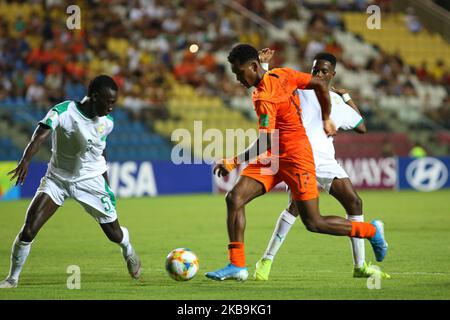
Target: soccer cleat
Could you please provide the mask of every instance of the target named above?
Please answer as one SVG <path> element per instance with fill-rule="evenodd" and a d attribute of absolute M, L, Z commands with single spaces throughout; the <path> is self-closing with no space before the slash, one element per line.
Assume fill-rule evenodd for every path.
<path fill-rule="evenodd" d="M 379 274 L 381 278 L 388 279 L 392 277 L 388 274 L 382 271 L 376 266 L 372 266 L 370 262 L 367 264 L 365 261 L 363 265 L 361 268 L 354 268 L 353 273 L 353 277 L 356 278 L 368 278 L 378 273 Z"/>
<path fill-rule="evenodd" d="M 231 280 L 243 281 L 247 280 L 248 276 L 248 271 L 246 267 L 238 267 L 230 263 L 225 267 L 216 271 L 211 272 L 207 272 L 205 275 L 206 277 L 216 281 Z"/>
<path fill-rule="evenodd" d="M 272 260 L 265 258 L 259 260 L 256 264 L 256 269 L 254 275 L 254 279 L 257 281 L 267 281 L 271 270 Z"/>
<path fill-rule="evenodd" d="M 388 245 L 385 239 L 384 234 L 384 225 L 382 221 L 378 220 L 372 220 L 371 224 L 375 226 L 376 230 L 375 234 L 372 238 L 368 239 L 371 244 L 377 261 L 379 262 L 383 261 L 387 253 Z"/>
<path fill-rule="evenodd" d="M 16 288 L 18 285 L 18 281 L 11 278 L 8 278 L 3 281 L 0 282 L 0 289 Z"/>
<path fill-rule="evenodd" d="M 141 263 L 139 258 L 135 251 L 133 249 L 132 253 L 126 257 L 125 258 L 130 276 L 135 279 L 139 278 L 141 274 Z"/>

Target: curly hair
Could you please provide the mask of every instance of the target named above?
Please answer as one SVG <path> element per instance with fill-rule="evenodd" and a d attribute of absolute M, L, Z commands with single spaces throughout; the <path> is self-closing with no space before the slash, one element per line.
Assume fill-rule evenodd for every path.
<path fill-rule="evenodd" d="M 241 65 L 251 60 L 255 60 L 259 62 L 259 55 L 257 49 L 250 45 L 246 44 L 238 44 L 231 50 L 228 56 L 228 62 L 232 64 L 236 63 L 237 62 Z"/>

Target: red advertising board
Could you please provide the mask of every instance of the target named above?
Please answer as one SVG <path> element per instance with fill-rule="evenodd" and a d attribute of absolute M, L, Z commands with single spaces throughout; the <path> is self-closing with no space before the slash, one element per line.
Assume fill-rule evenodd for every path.
<path fill-rule="evenodd" d="M 389 157 L 385 158 L 353 158 L 337 159 L 349 176 L 355 188 L 370 189 L 392 189 L 396 186 L 397 178 L 397 159 L 394 157 Z"/>

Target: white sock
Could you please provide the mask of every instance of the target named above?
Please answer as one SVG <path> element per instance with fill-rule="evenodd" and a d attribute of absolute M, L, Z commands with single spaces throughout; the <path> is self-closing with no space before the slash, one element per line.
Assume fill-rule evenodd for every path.
<path fill-rule="evenodd" d="M 8 277 L 17 281 L 18 281 L 21 272 L 24 264 L 30 252 L 32 242 L 19 241 L 19 234 L 15 239 L 15 240 L 12 246 L 10 271 Z"/>
<path fill-rule="evenodd" d="M 123 233 L 123 238 L 121 242 L 119 244 L 122 250 L 122 253 L 124 257 L 125 258 L 131 254 L 132 254 L 133 250 L 133 249 L 130 242 L 128 229 L 124 227 L 121 227 L 121 229 Z"/>
<path fill-rule="evenodd" d="M 361 268 L 362 267 L 364 262 L 365 262 L 365 244 L 364 239 L 360 238 L 354 238 L 350 238 L 353 257 L 354 266 L 357 268 Z M 347 215 L 347 219 L 351 221 L 362 222 L 364 221 L 364 216 L 362 215 Z"/>
<path fill-rule="evenodd" d="M 263 258 L 273 260 L 278 251 L 280 247 L 287 235 L 291 227 L 294 223 L 296 221 L 296 217 L 291 214 L 286 210 L 284 210 L 279 217 L 271 239 L 265 252 Z"/>

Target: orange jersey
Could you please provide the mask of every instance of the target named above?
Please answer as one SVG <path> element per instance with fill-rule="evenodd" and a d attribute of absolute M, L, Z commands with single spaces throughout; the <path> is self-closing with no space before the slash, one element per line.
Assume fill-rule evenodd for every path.
<path fill-rule="evenodd" d="M 301 110 L 299 98 L 296 90 L 305 88 L 311 80 L 311 74 L 299 72 L 288 68 L 277 68 L 266 72 L 253 93 L 252 98 L 255 110 L 259 119 L 259 128 L 268 130 L 278 129 L 279 137 L 279 152 L 280 158 L 296 158 L 301 155 L 308 157 L 311 149 L 301 117 Z"/>

